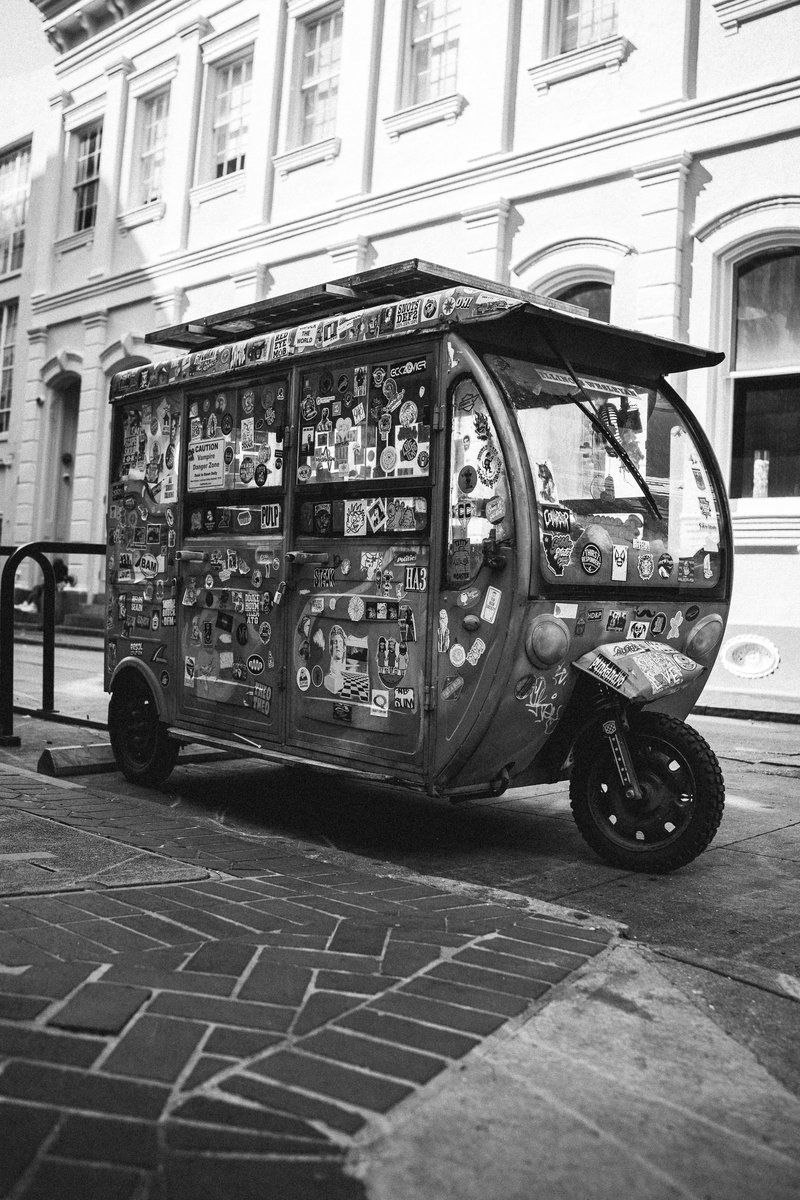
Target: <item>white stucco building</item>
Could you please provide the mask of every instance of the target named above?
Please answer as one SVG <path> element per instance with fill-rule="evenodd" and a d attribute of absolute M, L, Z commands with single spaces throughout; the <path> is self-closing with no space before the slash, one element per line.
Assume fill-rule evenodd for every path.
<path fill-rule="evenodd" d="M 0 113 L 0 167 L 25 137 L 34 144 L 32 178 L 39 200 L 26 248 L 26 299 L 0 452 L 6 456 L 3 542 L 59 537 L 103 541 L 108 440 L 107 389 L 110 374 L 154 357 L 142 336 L 152 329 L 412 256 L 589 304 L 614 322 L 724 350 L 727 361 L 713 372 L 675 381 L 709 431 L 731 490 L 737 552 L 735 600 L 725 651 L 703 699 L 718 706 L 800 713 L 800 323 L 800 6 L 797 0 L 265 0 L 33 0 L 57 53 L 49 107 L 29 114 L 29 129 Z M 14 280 L 4 266 L 0 236 L 0 312 L 14 301 Z M 80 566 L 84 587 L 99 588 L 100 562 Z"/>

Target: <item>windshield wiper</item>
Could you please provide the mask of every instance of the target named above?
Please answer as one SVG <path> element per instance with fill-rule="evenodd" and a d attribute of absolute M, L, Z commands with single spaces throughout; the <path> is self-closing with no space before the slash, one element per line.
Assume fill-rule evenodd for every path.
<path fill-rule="evenodd" d="M 615 451 L 636 482 L 655 518 L 660 522 L 663 518 L 661 512 L 650 488 L 627 450 L 614 433 L 599 417 L 590 398 L 581 384 L 574 370 L 564 354 L 554 342 L 546 328 L 542 328 L 543 335 L 548 344 L 572 379 L 582 399 L 575 395 L 569 396 L 602 437 Z"/>

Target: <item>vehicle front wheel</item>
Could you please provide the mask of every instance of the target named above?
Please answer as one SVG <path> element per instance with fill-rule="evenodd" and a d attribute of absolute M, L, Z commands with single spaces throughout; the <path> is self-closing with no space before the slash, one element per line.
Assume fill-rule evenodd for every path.
<path fill-rule="evenodd" d="M 722 819 L 725 795 L 724 780 L 716 756 L 705 740 L 691 727 L 672 717 L 655 712 L 633 711 L 629 719 L 628 744 L 642 793 L 641 801 L 629 800 L 625 795 L 607 738 L 598 727 L 576 750 L 570 785 L 571 807 L 577 826 L 586 842 L 610 865 L 638 872 L 665 873 L 688 864 L 710 844 Z"/>
<path fill-rule="evenodd" d="M 115 684 L 110 700 L 108 722 L 111 745 L 119 768 L 129 781 L 146 786 L 158 785 L 169 776 L 178 758 L 179 745 L 168 737 L 164 725 L 160 722 L 156 704 L 148 683 L 137 674 L 129 673 Z"/>

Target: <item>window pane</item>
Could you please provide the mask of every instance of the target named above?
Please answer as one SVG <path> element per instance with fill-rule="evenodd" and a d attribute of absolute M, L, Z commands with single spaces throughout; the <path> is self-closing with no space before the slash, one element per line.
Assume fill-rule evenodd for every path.
<path fill-rule="evenodd" d="M 305 26 L 302 71 L 300 87 L 298 131 L 299 144 L 304 145 L 330 137 L 335 134 L 341 49 L 342 12 L 338 10 L 319 20 L 310 22 Z"/>
<path fill-rule="evenodd" d="M 461 0 L 416 0 L 412 16 L 409 101 L 413 104 L 425 102 L 454 91 L 456 87 Z"/>
<path fill-rule="evenodd" d="M 74 228 L 76 232 L 93 228 L 95 223 L 99 185 L 100 156 L 102 141 L 102 125 L 96 125 L 81 131 L 78 135 L 76 158 L 75 185 L 75 213 Z"/>
<path fill-rule="evenodd" d="M 0 275 L 21 268 L 24 245 L 29 189 L 30 145 L 17 149 L 0 158 Z"/>
<path fill-rule="evenodd" d="M 169 103 L 169 93 L 165 91 L 142 101 L 141 124 L 140 181 L 137 202 L 144 205 L 160 200 L 162 193 L 164 164 Z"/>
<path fill-rule="evenodd" d="M 607 322 L 610 322 L 611 290 L 611 285 L 599 282 L 587 282 L 571 286 L 555 293 L 555 298 L 586 308 L 590 317 Z"/>
<path fill-rule="evenodd" d="M 605 38 L 613 36 L 617 31 L 617 0 L 562 0 L 561 11 L 560 52 L 564 53 L 590 45 Z"/>
<path fill-rule="evenodd" d="M 213 148 L 214 177 L 218 178 L 244 168 L 249 131 L 251 96 L 252 58 L 245 58 L 217 69 L 212 138 Z"/>
<path fill-rule="evenodd" d="M 762 498 L 799 496 L 800 490 L 800 376 L 786 376 L 770 380 L 737 380 L 735 387 L 731 481 L 730 495 L 735 498 L 748 497 Z"/>
<path fill-rule="evenodd" d="M 735 366 L 737 370 L 756 369 L 761 370 L 800 365 L 800 251 L 791 250 L 750 260 L 739 269 L 736 303 L 736 341 Z"/>
<path fill-rule="evenodd" d="M 17 315 L 17 307 L 16 302 L 0 306 L 0 433 L 8 431 L 10 421 Z"/>

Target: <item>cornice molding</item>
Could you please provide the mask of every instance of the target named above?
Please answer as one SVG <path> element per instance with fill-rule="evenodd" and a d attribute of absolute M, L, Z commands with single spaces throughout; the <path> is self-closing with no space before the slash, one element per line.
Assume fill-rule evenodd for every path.
<path fill-rule="evenodd" d="M 690 102 L 671 112 L 651 114 L 636 122 L 526 152 L 498 156 L 490 162 L 475 164 L 452 174 L 378 194 L 357 198 L 307 217 L 249 230 L 224 242 L 175 255 L 125 273 L 51 295 L 47 293 L 32 297 L 32 309 L 35 316 L 56 312 L 65 307 L 83 303 L 98 296 L 140 287 L 146 289 L 159 279 L 219 262 L 226 255 L 261 254 L 271 263 L 297 258 L 297 252 L 286 245 L 294 239 L 312 233 L 324 236 L 325 231 L 341 225 L 346 219 L 365 223 L 370 217 L 399 208 L 409 209 L 414 203 L 485 186 L 501 185 L 512 203 L 529 195 L 529 187 L 512 192 L 513 179 L 529 172 L 667 134 L 692 132 L 695 136 L 692 152 L 695 158 L 728 143 L 718 133 L 718 121 L 762 108 L 769 108 L 772 127 L 777 104 L 800 100 L 800 75 L 762 87 L 730 94 L 707 101 Z M 620 174 L 619 163 L 600 176 Z M 708 125 L 714 134 L 703 139 L 702 126 Z M 418 224 L 417 213 L 409 216 L 408 224 Z M 279 247 L 283 251 L 279 258 L 275 252 Z"/>

